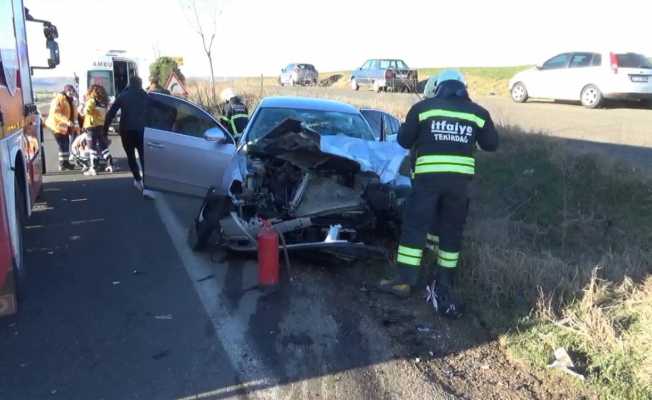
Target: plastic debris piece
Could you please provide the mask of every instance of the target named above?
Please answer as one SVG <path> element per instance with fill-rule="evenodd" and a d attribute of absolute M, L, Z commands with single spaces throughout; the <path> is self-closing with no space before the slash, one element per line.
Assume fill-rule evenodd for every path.
<path fill-rule="evenodd" d="M 174 317 L 170 314 L 166 314 L 164 315 L 158 315 L 154 316 L 155 319 L 160 320 L 172 320 L 173 318 Z"/>
<path fill-rule="evenodd" d="M 419 333 L 429 333 L 431 330 L 431 328 L 427 326 L 423 325 L 417 325 L 417 327 L 416 328 Z"/>
<path fill-rule="evenodd" d="M 572 370 L 575 366 L 570 356 L 567 351 L 563 348 L 559 348 L 554 351 L 554 355 L 555 359 L 548 367 L 549 368 L 558 369 L 562 371 L 583 381 L 585 378 L 584 376 Z"/>
<path fill-rule="evenodd" d="M 121 282 L 119 281 L 114 281 L 111 283 L 115 286 L 120 285 Z"/>

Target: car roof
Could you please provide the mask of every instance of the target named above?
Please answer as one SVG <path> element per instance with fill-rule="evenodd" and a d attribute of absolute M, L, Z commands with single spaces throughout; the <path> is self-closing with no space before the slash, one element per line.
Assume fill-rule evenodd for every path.
<path fill-rule="evenodd" d="M 270 97 L 266 97 L 260 102 L 259 107 L 264 108 L 285 108 L 328 111 L 355 114 L 359 114 L 358 109 L 348 104 L 336 101 L 316 98 L 285 96 L 274 96 Z"/>

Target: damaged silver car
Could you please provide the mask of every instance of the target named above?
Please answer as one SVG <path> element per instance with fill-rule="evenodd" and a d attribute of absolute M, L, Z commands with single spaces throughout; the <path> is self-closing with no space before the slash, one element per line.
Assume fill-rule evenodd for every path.
<path fill-rule="evenodd" d="M 283 246 L 289 250 L 318 250 L 346 258 L 384 254 L 383 240 L 398 233 L 400 207 L 409 190 L 410 180 L 405 171 L 407 151 L 394 142 L 375 142 L 370 126 L 357 109 L 343 103 L 314 99 L 276 97 L 264 99 L 257 108 L 237 147 L 216 122 L 213 126 L 202 126 L 204 133 L 194 137 L 203 144 L 195 143 L 189 151 L 189 164 L 205 163 L 204 157 L 213 159 L 172 191 L 198 195 L 203 191 L 204 200 L 189 234 L 190 244 L 197 251 L 212 242 L 232 251 L 255 251 L 256 236 L 264 221 L 269 221 L 282 238 Z M 173 132 L 161 130 L 161 126 L 149 126 L 145 132 L 147 168 L 145 184 L 151 189 L 170 190 L 173 182 L 160 174 L 162 158 L 149 155 L 162 147 L 168 149 L 174 135 L 180 134 L 176 124 L 172 124 Z M 217 160 L 216 152 L 224 155 L 232 150 L 231 158 Z M 184 174 L 177 165 L 174 173 L 177 178 Z M 157 95 L 161 100 L 170 101 L 169 96 Z M 176 155 L 177 164 L 182 163 L 182 155 Z M 200 155 L 203 146 L 209 154 Z M 177 138 L 180 143 L 188 139 Z"/>

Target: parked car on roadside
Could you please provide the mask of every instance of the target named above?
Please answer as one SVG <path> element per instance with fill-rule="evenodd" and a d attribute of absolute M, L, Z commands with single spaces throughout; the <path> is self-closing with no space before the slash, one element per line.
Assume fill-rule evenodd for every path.
<path fill-rule="evenodd" d="M 409 68 L 405 62 L 399 59 L 370 59 L 363 64 L 363 66 L 353 71 L 351 76 L 350 83 L 352 89 L 357 90 L 361 87 L 371 87 L 375 92 L 386 91 L 395 91 L 416 92 L 418 84 L 418 72 Z"/>
<path fill-rule="evenodd" d="M 316 69 L 312 64 L 302 63 L 292 63 L 283 68 L 279 77 L 279 82 L 281 86 L 310 85 L 317 85 L 319 75 Z"/>
<path fill-rule="evenodd" d="M 603 104 L 605 100 L 612 99 L 644 101 L 652 104 L 652 62 L 641 54 L 622 52 L 567 52 L 554 56 L 542 64 L 517 74 L 509 81 L 509 88 L 513 101 L 521 103 L 530 98 L 542 98 L 558 100 L 579 101 L 587 108 L 596 108 Z"/>
<path fill-rule="evenodd" d="M 401 124 L 400 120 L 391 114 L 384 111 L 373 109 L 360 109 L 360 111 L 371 127 L 375 138 L 379 141 L 396 141 L 397 135 Z"/>

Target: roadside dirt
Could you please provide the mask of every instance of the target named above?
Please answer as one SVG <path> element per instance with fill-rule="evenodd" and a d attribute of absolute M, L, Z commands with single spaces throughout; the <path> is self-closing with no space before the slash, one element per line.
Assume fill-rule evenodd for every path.
<path fill-rule="evenodd" d="M 348 265 L 333 262 L 309 263 L 295 259 L 290 293 L 304 297 L 320 296 L 326 300 L 328 310 L 308 309 L 296 310 L 315 315 L 332 315 L 339 327 L 336 343 L 324 332 L 319 333 L 319 326 L 325 327 L 323 320 L 318 326 L 313 316 L 306 316 L 305 323 L 291 328 L 287 322 L 281 323 L 284 339 L 280 339 L 283 346 L 290 346 L 283 350 L 277 345 L 278 351 L 302 347 L 301 362 L 318 359 L 323 364 L 322 369 L 340 370 L 365 365 L 365 394 L 378 398 L 424 398 L 424 385 L 428 382 L 444 391 L 437 398 L 450 398 L 476 400 L 502 399 L 587 399 L 594 398 L 582 393 L 565 378 L 540 378 L 529 372 L 526 368 L 511 360 L 496 338 L 489 334 L 472 311 L 461 320 L 449 321 L 436 316 L 417 292 L 406 301 L 370 289 L 385 267 L 382 263 L 371 262 Z M 350 359 L 344 348 L 364 343 L 367 360 Z M 306 374 L 305 366 L 301 367 L 296 361 L 284 365 L 290 375 L 296 377 Z M 336 357 L 327 356 L 325 349 L 338 350 Z M 362 377 L 354 373 L 359 384 Z M 298 353 L 288 359 L 296 359 Z M 390 381 L 388 375 L 395 375 Z M 296 335 L 303 331 L 309 333 Z M 306 353 L 307 346 L 312 349 Z"/>

